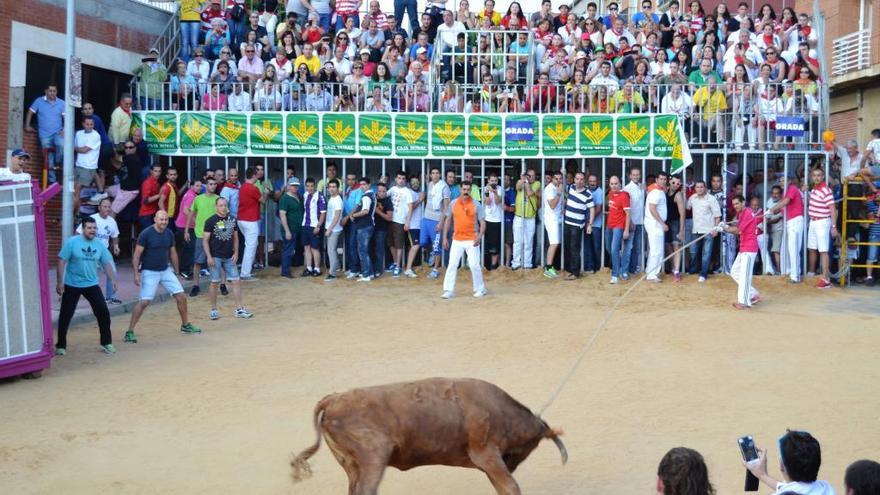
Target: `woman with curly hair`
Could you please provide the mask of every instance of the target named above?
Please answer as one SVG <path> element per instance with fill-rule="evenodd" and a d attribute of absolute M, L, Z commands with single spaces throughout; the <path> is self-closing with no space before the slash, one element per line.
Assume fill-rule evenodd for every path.
<path fill-rule="evenodd" d="M 716 493 L 714 488 L 709 481 L 708 470 L 702 455 L 695 450 L 683 447 L 679 447 L 669 450 L 662 459 L 658 467 L 656 490 L 658 494 L 669 495 L 712 495 Z"/>

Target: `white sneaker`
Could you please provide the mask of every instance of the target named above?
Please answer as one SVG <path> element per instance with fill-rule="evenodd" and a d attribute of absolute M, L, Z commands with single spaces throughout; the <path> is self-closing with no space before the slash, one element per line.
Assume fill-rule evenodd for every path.
<path fill-rule="evenodd" d="M 809 272 L 805 275 L 808 277 L 815 277 L 816 275 L 816 273 L 814 272 Z"/>
<path fill-rule="evenodd" d="M 454 297 L 454 293 L 451 291 L 444 291 L 442 295 L 441 294 L 441 298 L 446 299 L 451 299 Z"/>
<path fill-rule="evenodd" d="M 357 280 L 360 282 L 370 282 L 372 279 L 372 277 L 368 276 L 362 276 Z"/>
<path fill-rule="evenodd" d="M 350 272 L 346 272 L 346 279 L 353 279 L 359 276 L 357 275 L 359 274 L 352 272 L 348 271 Z"/>
<path fill-rule="evenodd" d="M 473 294 L 473 297 L 478 298 L 480 298 L 486 296 L 488 292 L 487 291 L 486 289 L 482 289 L 477 291 Z"/>
<path fill-rule="evenodd" d="M 432 269 L 428 276 L 429 279 L 436 279 L 439 277 L 440 273 L 435 267 L 434 269 Z"/>
<path fill-rule="evenodd" d="M 649 282 L 655 283 L 659 283 L 663 282 L 657 277 L 647 277 L 645 280 Z"/>
<path fill-rule="evenodd" d="M 108 197 L 108 193 L 104 192 L 100 193 L 96 193 L 90 197 L 90 202 L 99 202 L 104 199 Z"/>
<path fill-rule="evenodd" d="M 701 276 L 698 278 L 698 282 L 702 283 L 706 281 L 706 278 L 702 276 Z"/>
<path fill-rule="evenodd" d="M 618 282 L 618 277 L 614 276 L 612 276 L 610 280 L 610 284 L 617 284 Z"/>
<path fill-rule="evenodd" d="M 404 274 L 405 276 L 411 278 L 416 278 L 419 276 L 411 269 L 409 269 L 404 272 Z"/>

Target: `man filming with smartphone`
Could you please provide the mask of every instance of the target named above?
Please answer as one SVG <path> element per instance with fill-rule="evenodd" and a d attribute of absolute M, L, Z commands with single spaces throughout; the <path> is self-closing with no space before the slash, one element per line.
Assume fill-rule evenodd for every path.
<path fill-rule="evenodd" d="M 780 453 L 780 469 L 784 482 L 769 475 L 767 465 L 768 448 L 757 449 L 758 456 L 756 460 L 744 463 L 747 469 L 762 482 L 774 490 L 774 495 L 780 495 L 784 493 L 793 493 L 805 495 L 834 495 L 834 491 L 831 485 L 826 481 L 817 479 L 821 461 L 821 451 L 819 442 L 809 432 L 788 430 L 786 434 L 779 438 L 778 445 Z"/>

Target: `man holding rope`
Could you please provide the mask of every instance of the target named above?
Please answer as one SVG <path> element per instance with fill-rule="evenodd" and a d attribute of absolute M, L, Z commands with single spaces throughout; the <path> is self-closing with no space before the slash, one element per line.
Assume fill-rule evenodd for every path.
<path fill-rule="evenodd" d="M 731 268 L 730 275 L 737 282 L 738 290 L 737 302 L 732 305 L 739 310 L 744 310 L 761 301 L 760 294 L 751 284 L 754 265 L 758 251 L 757 228 L 757 222 L 750 209 L 746 207 L 743 195 L 738 195 L 733 198 L 732 202 L 736 215 L 737 226 L 732 226 L 721 224 L 722 229 L 729 234 L 739 235 L 740 243 L 739 251 Z"/>

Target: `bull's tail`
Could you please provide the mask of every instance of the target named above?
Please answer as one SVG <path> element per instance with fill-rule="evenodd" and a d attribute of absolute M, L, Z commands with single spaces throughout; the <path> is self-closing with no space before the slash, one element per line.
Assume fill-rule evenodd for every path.
<path fill-rule="evenodd" d="M 545 438 L 550 438 L 555 444 L 559 450 L 561 454 L 562 460 L 563 465 L 567 463 L 568 457 L 567 450 L 560 437 L 563 433 L 562 429 L 558 428 L 551 428 L 547 427 L 545 433 Z"/>
<path fill-rule="evenodd" d="M 292 472 L 291 475 L 294 482 L 298 482 L 310 477 L 312 473 L 308 460 L 311 457 L 319 450 L 321 443 L 322 435 L 321 424 L 324 414 L 327 399 L 325 396 L 316 406 L 314 413 L 314 425 L 317 436 L 315 443 L 294 457 L 291 463 Z"/>

